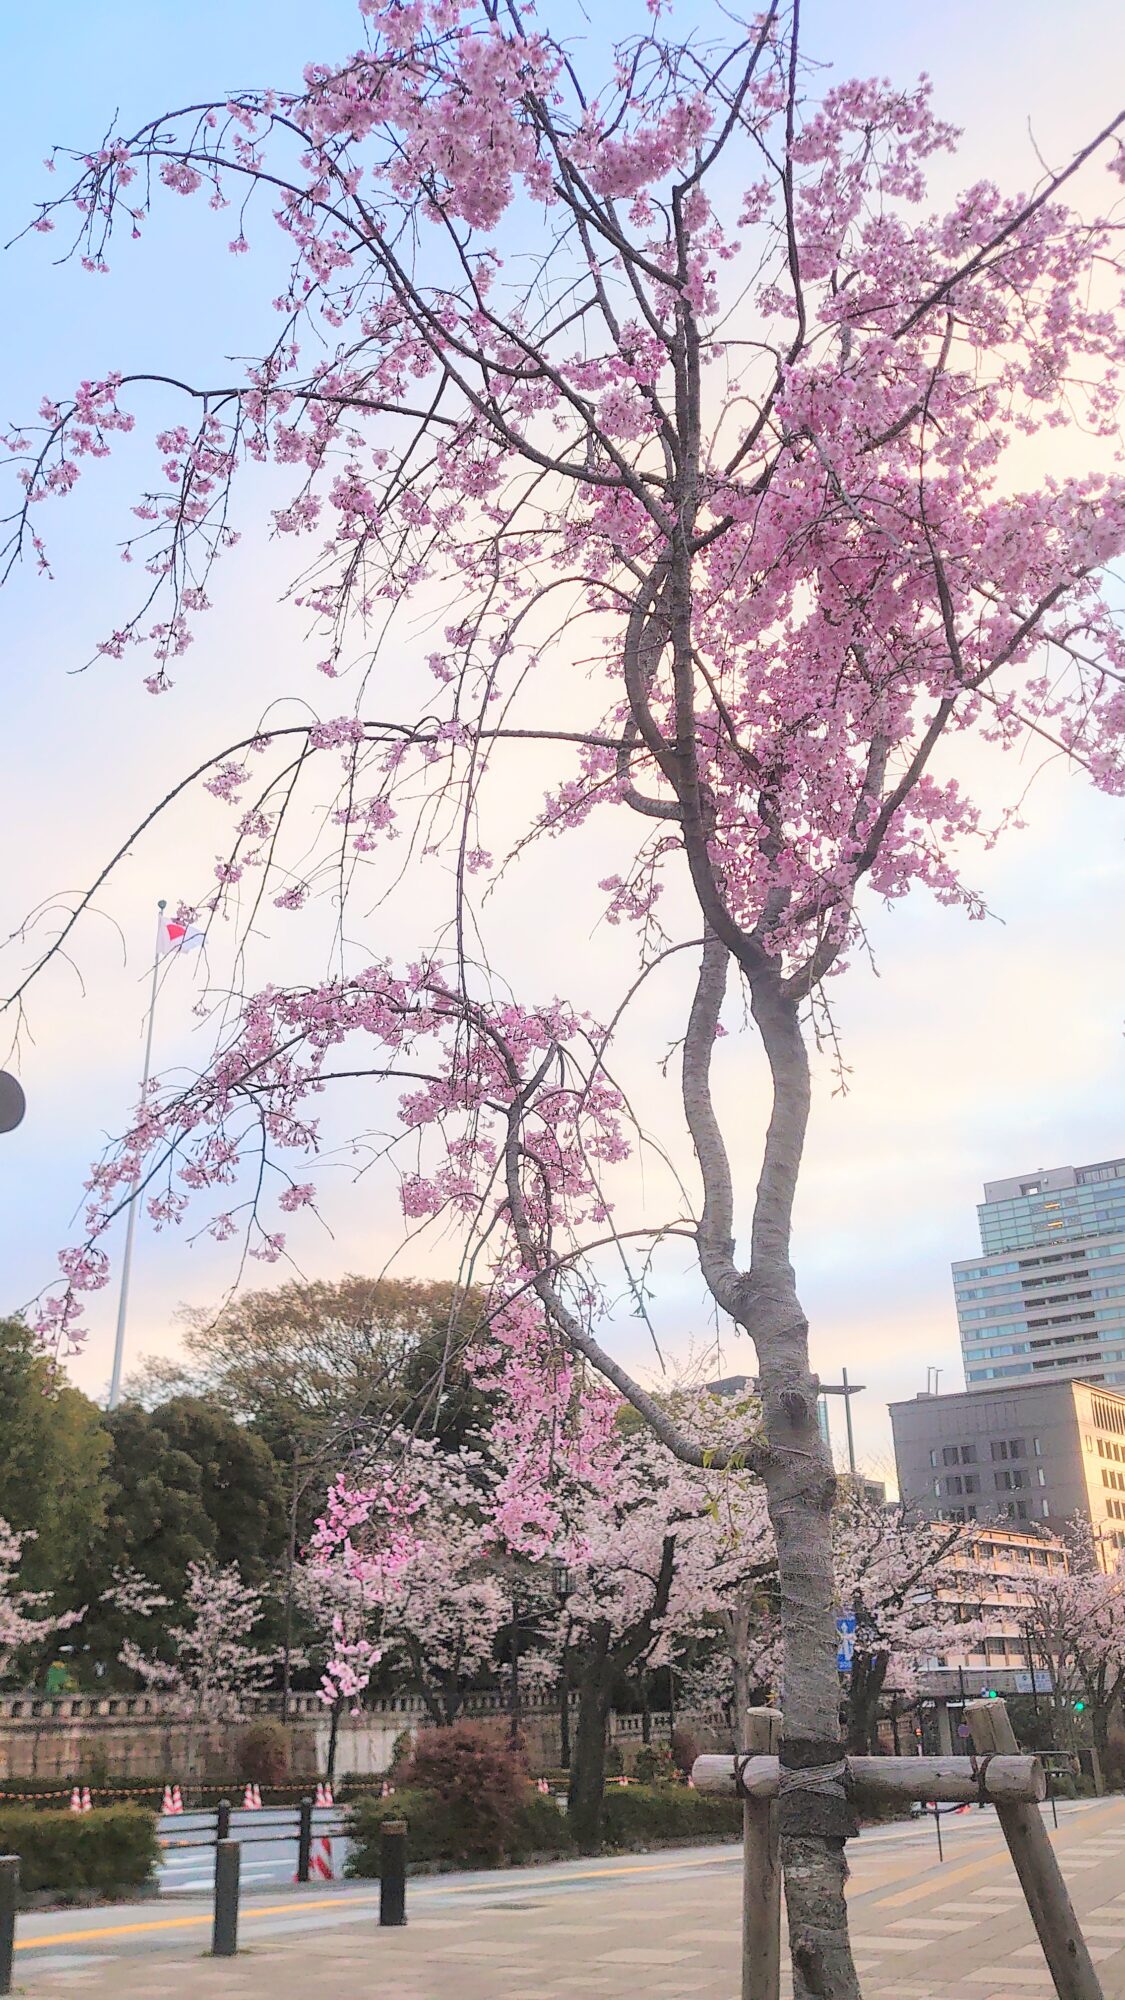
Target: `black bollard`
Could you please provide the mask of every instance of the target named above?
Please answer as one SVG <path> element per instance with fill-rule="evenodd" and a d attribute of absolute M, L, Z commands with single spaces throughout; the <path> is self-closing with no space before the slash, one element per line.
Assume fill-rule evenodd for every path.
<path fill-rule="evenodd" d="M 230 1831 L 231 1805 L 229 1800 L 221 1799 L 217 1805 L 216 1828 L 216 1842 L 226 1841 L 229 1837 Z"/>
<path fill-rule="evenodd" d="M 16 1903 L 18 1895 L 20 1862 L 18 1856 L 0 1855 L 0 1994 L 6 1995 L 11 1992 L 15 1933 Z"/>
<path fill-rule="evenodd" d="M 233 1956 L 237 1953 L 240 1859 L 240 1846 L 237 1840 L 226 1839 L 216 1844 L 212 1955 L 217 1956 Z"/>
<path fill-rule="evenodd" d="M 382 1823 L 380 1851 L 380 1910 L 379 1921 L 381 1927 L 402 1926 L 406 1925 L 406 1848 L 407 1826 L 403 1820 L 389 1820 Z"/>
<path fill-rule="evenodd" d="M 311 1851 L 313 1802 L 308 1796 L 300 1801 L 299 1814 L 297 1881 L 306 1884 L 310 1878 L 310 1861 Z"/>

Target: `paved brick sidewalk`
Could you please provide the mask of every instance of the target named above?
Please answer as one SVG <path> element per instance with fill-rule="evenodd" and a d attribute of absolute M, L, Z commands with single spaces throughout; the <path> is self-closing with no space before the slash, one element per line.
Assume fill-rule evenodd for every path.
<path fill-rule="evenodd" d="M 19 1989 L 36 2000 L 88 1995 L 93 2000 L 150 2000 L 157 1994 L 188 2000 L 300 2000 L 324 1991 L 337 2000 L 570 2000 L 586 1994 L 606 2000 L 737 2000 L 739 1876 L 729 1857 L 700 1855 L 675 1866 L 654 1857 L 567 1875 L 531 1872 L 515 1889 L 412 1888 L 412 1918 L 406 1931 L 379 1931 L 368 1899 L 328 1914 L 321 1929 L 278 1937 L 246 1910 L 239 1959 L 220 1963 L 200 1955 L 200 1930 L 164 1933 L 168 1948 L 112 1958 L 29 1952 L 17 1961 Z M 931 1847 L 857 1844 L 851 1898 L 853 1929 L 865 1996 L 912 2000 L 1046 2000 L 1054 1992 L 1005 1852 L 992 1835 L 951 1840 L 941 1869 Z M 1125 2000 L 1125 1802 L 1113 1801 L 1065 1819 L 1054 1839 L 1109 2000 Z"/>

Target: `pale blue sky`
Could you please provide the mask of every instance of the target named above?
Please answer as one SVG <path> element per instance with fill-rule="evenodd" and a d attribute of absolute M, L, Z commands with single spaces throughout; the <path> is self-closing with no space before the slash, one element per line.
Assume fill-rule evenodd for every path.
<path fill-rule="evenodd" d="M 873 1466 L 890 1455 L 883 1401 L 923 1386 L 928 1362 L 960 1382 L 947 1264 L 976 1248 L 974 1208 L 982 1178 L 1125 1151 L 1121 1042 L 1124 890 L 1120 811 L 1058 772 L 1034 788 L 1030 830 L 973 869 L 1000 921 L 975 926 L 922 902 L 872 922 L 880 977 L 861 967 L 836 994 L 852 1077 L 849 1097 L 833 1098 L 825 1078 L 814 1118 L 796 1245 L 819 1365 L 834 1377 L 843 1363 L 872 1390 L 856 1414 L 861 1446 Z M 235 736 L 273 689 L 311 689 L 295 621 L 275 603 L 285 571 L 254 538 L 226 568 L 213 614 L 172 697 L 154 704 L 139 690 L 136 660 L 73 674 L 129 600 L 113 546 L 135 486 L 139 445 L 88 477 L 74 501 L 44 517 L 58 580 L 21 576 L 0 605 L 5 668 L 5 933 L 38 898 L 84 883 L 92 863 L 231 716 Z M 175 7 L 162 0 L 63 0 L 49 8 L 6 10 L 0 52 L 9 79 L 0 236 L 13 234 L 48 181 L 40 163 L 52 141 L 94 144 L 119 109 L 121 122 L 225 88 L 295 79 L 303 62 L 344 52 L 357 38 L 352 0 L 222 0 Z M 69 973 L 51 980 L 34 1006 L 24 1072 L 31 1108 L 21 1133 L 0 1141 L 0 1308 L 20 1303 L 51 1275 L 100 1135 L 119 1126 L 139 1069 L 144 965 L 156 895 L 193 893 L 221 840 L 217 808 L 190 808 L 136 853 L 79 948 L 86 995 Z M 969 129 L 950 187 L 986 174 L 1020 185 L 1036 174 L 1027 127 L 1048 159 L 1061 157 L 1106 118 L 1123 48 L 1116 5 L 1002 0 L 934 8 L 875 0 L 860 9 L 819 0 L 806 8 L 806 46 L 843 74 L 875 71 L 908 80 L 923 66 L 934 75 L 940 111 Z M 254 346 L 271 249 L 237 260 L 222 253 L 227 231 L 193 203 L 168 202 L 141 246 L 120 245 L 108 281 L 50 264 L 57 239 L 32 237 L 5 256 L 4 418 L 25 417 L 42 396 L 115 366 L 202 371 Z M 142 1229 L 134 1280 L 133 1353 L 168 1344 L 177 1303 L 210 1301 L 230 1275 L 229 1259 Z M 396 1222 L 379 1190 L 349 1186 L 339 1167 L 333 1240 L 311 1228 L 297 1247 L 309 1271 L 372 1268 L 389 1250 Z M 161 1002 L 157 1054 L 165 1065 L 191 1057 L 194 961 L 177 967 Z M 107 1377 L 113 1300 L 103 1293 L 91 1314 L 95 1338 L 74 1373 L 94 1393 Z M 672 1272 L 660 1327 L 674 1349 L 705 1330 Z M 744 1173 L 751 1181 L 761 1079 L 738 1074 L 731 1090 L 746 1093 Z M 537 953 L 551 990 L 560 983 L 546 940 Z M 621 1349 L 640 1360 L 639 1336 L 626 1326 Z M 698 0 L 686 16 L 705 23 L 712 11 Z"/>

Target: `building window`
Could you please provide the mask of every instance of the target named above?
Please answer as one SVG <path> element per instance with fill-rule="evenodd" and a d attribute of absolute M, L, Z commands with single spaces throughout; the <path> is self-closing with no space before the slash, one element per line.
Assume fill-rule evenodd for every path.
<path fill-rule="evenodd" d="M 1033 1440 L 1033 1454 L 1037 1457 L 1041 1456 L 1041 1440 L 1036 1436 Z"/>
<path fill-rule="evenodd" d="M 1013 1459 L 1018 1459 L 1025 1456 L 1025 1442 L 1022 1438 L 1009 1441 L 1009 1456 Z"/>
<path fill-rule="evenodd" d="M 931 1448 L 929 1455 L 930 1464 L 932 1468 L 936 1468 L 938 1463 L 938 1457 L 936 1449 Z"/>
<path fill-rule="evenodd" d="M 964 1492 L 967 1494 L 973 1494 L 979 1491 L 979 1480 L 977 1476 L 972 1474 L 967 1474 L 964 1478 Z"/>
<path fill-rule="evenodd" d="M 959 1454 L 957 1446 L 944 1446 L 942 1452 L 942 1461 L 945 1466 L 949 1466 L 957 1464 L 959 1459 Z"/>
<path fill-rule="evenodd" d="M 1041 1467 L 1037 1469 L 1037 1481 L 1040 1487 L 1046 1486 L 1046 1476 L 1044 1471 Z"/>
<path fill-rule="evenodd" d="M 1041 1502 L 1041 1513 L 1044 1518 L 1049 1518 L 1050 1513 L 1048 1500 L 1045 1497 Z"/>
<path fill-rule="evenodd" d="M 995 1440 L 991 1444 L 991 1456 L 993 1461 L 1007 1461 L 1009 1454 L 1008 1442 Z"/>
<path fill-rule="evenodd" d="M 945 1484 L 945 1488 L 948 1495 L 953 1496 L 961 1496 L 963 1489 L 963 1483 L 961 1477 L 957 1476 L 946 1478 Z"/>
<path fill-rule="evenodd" d="M 976 1445 L 970 1444 L 961 1447 L 960 1456 L 962 1464 L 975 1464 L 977 1461 Z"/>

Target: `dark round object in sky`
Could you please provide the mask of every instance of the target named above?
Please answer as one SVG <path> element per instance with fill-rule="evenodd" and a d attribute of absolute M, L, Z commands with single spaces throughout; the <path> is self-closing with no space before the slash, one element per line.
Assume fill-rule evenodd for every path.
<path fill-rule="evenodd" d="M 22 1122 L 26 1107 L 25 1095 L 18 1080 L 9 1073 L 0 1070 L 0 1134 L 13 1130 Z"/>

